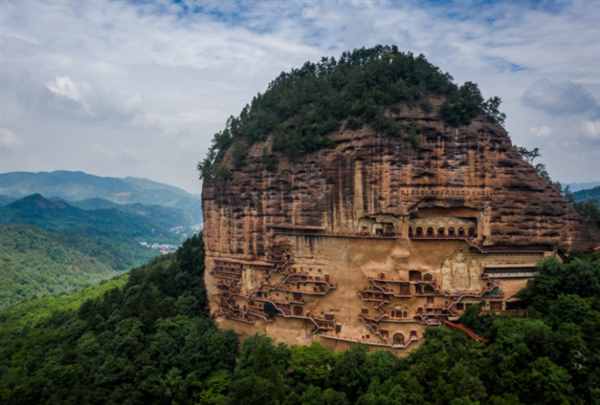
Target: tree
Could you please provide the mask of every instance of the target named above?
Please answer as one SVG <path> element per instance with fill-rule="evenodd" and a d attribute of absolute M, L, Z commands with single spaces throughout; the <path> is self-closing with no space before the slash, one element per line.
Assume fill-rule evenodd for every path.
<path fill-rule="evenodd" d="M 312 384 L 316 386 L 325 386 L 328 382 L 335 363 L 335 357 L 333 352 L 317 343 L 314 343 L 309 346 L 302 346 L 293 348 L 291 352 L 291 357 L 289 367 L 292 375 L 296 381 L 307 384 Z"/>
<path fill-rule="evenodd" d="M 518 147 L 517 145 L 516 149 L 519 154 L 529 163 L 533 165 L 535 160 L 541 156 L 539 149 L 540 148 L 535 148 L 530 150 L 524 147 Z"/>
<path fill-rule="evenodd" d="M 369 382 L 369 378 L 363 370 L 366 363 L 367 353 L 366 348 L 362 346 L 356 345 L 349 350 L 341 354 L 337 359 L 331 374 L 331 378 L 332 386 L 339 390 L 347 393 L 350 400 L 356 399 L 362 391 L 366 391 Z"/>
<path fill-rule="evenodd" d="M 568 373 L 564 368 L 560 367 L 546 357 L 542 357 L 535 360 L 524 375 L 523 386 L 527 388 L 523 391 L 523 400 L 527 403 L 550 404 L 567 404 L 571 402 L 573 391 L 573 387 L 570 383 L 570 377 Z"/>
<path fill-rule="evenodd" d="M 501 97 L 492 97 L 483 104 L 482 108 L 485 114 L 487 114 L 488 118 L 493 122 L 500 125 L 504 125 L 505 120 L 507 115 L 503 113 L 499 110 L 501 103 Z"/>
<path fill-rule="evenodd" d="M 341 392 L 336 391 L 330 388 L 323 390 L 321 388 L 317 387 L 311 385 L 306 389 L 302 395 L 301 400 L 302 405 L 345 405 L 349 404 L 345 394 Z"/>
<path fill-rule="evenodd" d="M 595 228 L 600 228 L 600 207 L 596 201 L 582 201 L 584 202 L 575 203 L 575 207 L 577 211 L 586 222 L 591 225 L 597 227 Z"/>
<path fill-rule="evenodd" d="M 427 61 L 426 56 L 400 52 L 397 47 L 378 45 L 372 48 L 362 48 L 343 53 L 339 59 L 323 58 L 317 63 L 307 62 L 303 65 L 288 72 L 283 72 L 270 83 L 265 92 L 257 95 L 243 108 L 238 117 L 230 117 L 223 130 L 216 133 L 206 159 L 197 166 L 203 179 L 226 179 L 226 173 L 217 171 L 226 156 L 231 156 L 231 163 L 234 168 L 241 167 L 245 163 L 247 151 L 256 142 L 272 140 L 273 151 L 291 160 L 333 145 L 329 135 L 343 126 L 348 129 L 357 129 L 368 126 L 382 135 L 404 140 L 411 145 L 416 145 L 414 137 L 407 133 L 385 113 L 401 104 L 420 108 L 428 114 L 437 112 L 430 102 L 432 96 L 446 98 L 439 115 L 448 124 L 456 127 L 469 124 L 472 119 L 481 115 L 498 124 L 502 124 L 505 117 L 499 110 L 501 100 L 495 96 L 484 102 L 476 83 L 468 82 L 459 87 L 453 83 L 452 77 Z"/>
<path fill-rule="evenodd" d="M 483 99 L 477 85 L 471 82 L 466 82 L 460 87 L 458 91 L 450 95 L 441 108 L 440 115 L 450 126 L 457 127 L 468 125 L 472 119 L 483 113 Z"/>
<path fill-rule="evenodd" d="M 6 404 L 51 403 L 171 403 L 213 405 L 242 404 L 343 404 L 376 405 L 468 404 L 516 405 L 521 403 L 568 404 L 594 403 L 600 393 L 600 259 L 593 256 L 544 261 L 539 266 L 539 274 L 524 291 L 523 300 L 529 306 L 527 318 L 497 316 L 486 318 L 473 309 L 462 320 L 478 327 L 488 339 L 488 344 L 474 342 L 461 333 L 441 326 L 427 329 L 425 343 L 405 358 L 399 359 L 386 352 L 369 352 L 359 345 L 344 353 L 333 352 L 317 344 L 290 348 L 259 335 L 247 338 L 239 352 L 236 334 L 217 330 L 204 308 L 196 305 L 203 293 L 203 255 L 201 239 L 196 237 L 183 244 L 176 254 L 162 257 L 131 273 L 127 284 L 82 306 L 79 311 L 62 311 L 38 324 L 7 332 L 0 320 L 0 400 Z"/>

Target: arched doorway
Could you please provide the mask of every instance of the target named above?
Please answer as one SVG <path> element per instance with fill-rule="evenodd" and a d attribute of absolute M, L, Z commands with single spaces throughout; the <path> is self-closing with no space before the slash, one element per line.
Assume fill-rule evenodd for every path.
<path fill-rule="evenodd" d="M 404 335 L 400 333 L 397 333 L 393 335 L 393 345 L 402 345 L 402 347 L 405 343 L 405 340 Z"/>

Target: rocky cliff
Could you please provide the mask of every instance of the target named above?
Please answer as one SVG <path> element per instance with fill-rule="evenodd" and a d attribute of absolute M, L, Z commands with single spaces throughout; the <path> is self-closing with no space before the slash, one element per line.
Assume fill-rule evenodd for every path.
<path fill-rule="evenodd" d="M 203 200 L 206 244 L 209 251 L 253 257 L 263 256 L 269 244 L 268 236 L 269 226 L 280 225 L 315 227 L 331 233 L 353 233 L 359 220 L 365 216 L 377 214 L 408 215 L 417 208 L 460 207 L 474 209 L 484 213 L 482 246 L 525 246 L 540 245 L 555 246 L 565 250 L 585 248 L 586 240 L 577 215 L 554 185 L 539 176 L 534 168 L 518 154 L 504 128 L 476 118 L 469 126 L 454 129 L 447 126 L 433 113 L 408 108 L 389 113 L 396 121 L 413 123 L 419 134 L 415 146 L 401 139 L 378 136 L 372 129 L 341 130 L 331 135 L 336 145 L 309 155 L 295 162 L 278 155 L 279 166 L 269 171 L 262 156 L 271 151 L 269 142 L 252 145 L 244 168 L 233 170 L 231 180 L 204 183 Z"/>
<path fill-rule="evenodd" d="M 589 238 L 578 216 L 554 184 L 543 178 L 523 159 L 500 124 L 481 112 L 467 121 L 450 126 L 444 116 L 450 96 L 430 95 L 419 103 L 394 103 L 383 110 L 386 128 L 397 128 L 390 135 L 374 125 L 351 125 L 350 120 L 343 120 L 320 147 L 292 158 L 275 150 L 273 134 L 245 145 L 243 163 L 239 158 L 240 149 L 232 145 L 222 152 L 218 164 L 225 175 L 206 177 L 203 188 L 204 238 L 206 249 L 207 285 L 212 314 L 220 324 L 244 334 L 264 332 L 283 342 L 305 345 L 317 339 L 339 349 L 356 342 L 397 350 L 409 349 L 423 337 L 424 328 L 457 318 L 468 305 L 480 304 L 488 311 L 519 310 L 517 293 L 534 274 L 537 261 L 557 253 L 589 248 Z"/>

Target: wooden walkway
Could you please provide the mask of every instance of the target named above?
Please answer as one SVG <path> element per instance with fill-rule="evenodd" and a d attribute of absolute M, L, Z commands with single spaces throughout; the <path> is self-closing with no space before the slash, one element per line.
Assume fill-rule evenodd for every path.
<path fill-rule="evenodd" d="M 486 343 L 487 341 L 486 339 L 482 337 L 477 334 L 471 329 L 462 324 L 458 323 L 454 323 L 446 320 L 442 320 L 442 323 L 446 326 L 452 329 L 457 330 L 462 332 L 470 338 L 475 341 L 482 343 Z"/>

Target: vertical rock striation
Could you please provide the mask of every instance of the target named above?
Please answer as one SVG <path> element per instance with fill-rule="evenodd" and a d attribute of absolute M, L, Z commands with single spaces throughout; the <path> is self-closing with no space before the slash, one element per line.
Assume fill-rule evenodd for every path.
<path fill-rule="evenodd" d="M 227 181 L 206 180 L 203 187 L 204 237 L 206 249 L 206 276 L 211 311 L 218 322 L 243 334 L 264 332 L 283 342 L 304 345 L 316 340 L 340 349 L 355 342 L 401 351 L 416 346 L 426 326 L 454 319 L 469 305 L 480 302 L 487 311 L 519 310 L 515 294 L 535 272 L 536 262 L 559 251 L 586 249 L 588 239 L 577 215 L 558 190 L 520 156 L 504 129 L 481 117 L 460 128 L 449 128 L 438 116 L 440 102 L 432 99 L 432 112 L 399 106 L 386 111 L 388 117 L 417 130 L 418 142 L 409 143 L 406 136 L 384 137 L 367 127 L 357 130 L 341 129 L 329 136 L 335 144 L 294 161 L 275 155 L 280 162 L 275 169 L 265 166 L 263 156 L 271 152 L 270 140 L 252 145 L 244 166 L 234 170 L 228 153 L 222 163 L 230 166 L 232 175 Z"/>

